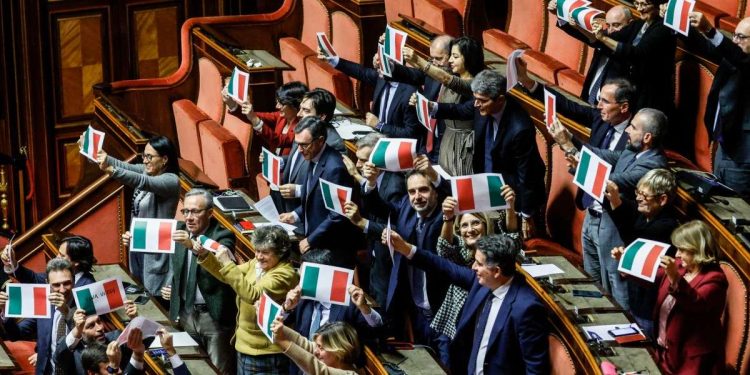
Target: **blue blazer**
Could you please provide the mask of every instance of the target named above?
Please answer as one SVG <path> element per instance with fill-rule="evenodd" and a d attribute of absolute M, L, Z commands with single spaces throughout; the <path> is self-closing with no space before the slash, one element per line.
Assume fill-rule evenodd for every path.
<path fill-rule="evenodd" d="M 344 216 L 329 210 L 325 207 L 319 183 L 321 179 L 340 185 L 353 188 L 352 200 L 358 204 L 359 189 L 355 184 L 353 178 L 349 175 L 343 162 L 341 154 L 326 145 L 314 170 L 309 164 L 308 171 L 311 189 L 307 191 L 307 177 L 302 180 L 302 204 L 294 210 L 302 223 L 301 227 L 304 231 L 304 221 L 307 217 L 307 229 L 305 236 L 312 248 L 323 248 L 332 250 L 335 265 L 349 268 L 353 268 L 357 249 L 364 247 L 364 239 L 359 228 L 354 225 Z"/>
<path fill-rule="evenodd" d="M 483 366 L 485 374 L 548 374 L 550 370 L 548 340 L 549 330 L 546 310 L 540 299 L 528 285 L 522 275 L 516 275 L 511 282 L 510 288 L 502 303 L 496 319 L 493 325 Z M 418 249 L 410 263 L 438 275 L 469 291 L 457 325 L 456 335 L 450 345 L 451 369 L 453 374 L 474 374 L 476 367 L 476 358 L 471 356 L 475 335 L 480 335 L 484 332 L 474 332 L 478 316 L 491 291 L 479 284 L 474 272 L 468 268 L 457 265 L 428 251 Z"/>

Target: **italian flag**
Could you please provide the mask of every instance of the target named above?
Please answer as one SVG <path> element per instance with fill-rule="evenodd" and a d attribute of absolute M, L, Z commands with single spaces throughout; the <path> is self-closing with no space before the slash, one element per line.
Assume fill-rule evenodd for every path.
<path fill-rule="evenodd" d="M 338 56 L 337 55 L 332 46 L 327 36 L 324 32 L 316 32 L 317 38 L 318 47 L 325 56 L 330 57 Z"/>
<path fill-rule="evenodd" d="M 87 315 L 101 315 L 120 308 L 125 305 L 126 296 L 122 281 L 118 278 L 113 278 L 106 280 L 97 282 L 73 289 L 73 293 L 76 304 L 78 308 L 85 310 Z"/>
<path fill-rule="evenodd" d="M 414 160 L 416 156 L 416 140 L 412 139 L 392 138 L 380 138 L 376 144 L 370 156 L 370 161 L 378 168 L 389 171 L 402 171 L 412 169 Z"/>
<path fill-rule="evenodd" d="M 558 0 L 557 5 L 557 16 L 558 18 L 567 22 L 569 18 L 570 13 L 574 10 L 578 8 L 587 6 L 591 4 L 591 2 L 583 0 Z"/>
<path fill-rule="evenodd" d="M 599 202 L 603 202 L 605 193 L 606 184 L 612 168 L 611 165 L 596 155 L 584 146 L 581 151 L 580 160 L 577 167 L 574 179 L 574 183 L 587 193 L 593 197 Z"/>
<path fill-rule="evenodd" d="M 695 1 L 689 0 L 670 0 L 664 17 L 664 24 L 668 27 L 686 36 L 688 35 L 690 24 L 689 17 L 689 13 L 692 12 L 695 5 Z"/>
<path fill-rule="evenodd" d="M 319 178 L 321 191 L 325 207 L 329 210 L 333 211 L 342 215 L 344 215 L 344 204 L 351 199 L 352 189 L 348 187 L 339 185 L 325 180 Z"/>
<path fill-rule="evenodd" d="M 417 97 L 416 110 L 418 118 L 421 124 L 427 129 L 429 133 L 433 133 L 434 129 L 435 121 L 430 118 L 429 112 L 429 100 L 420 93 L 416 92 Z"/>
<path fill-rule="evenodd" d="M 388 62 L 388 58 L 385 54 L 385 48 L 383 44 L 379 44 L 378 47 L 378 55 L 380 63 L 380 69 L 381 73 L 385 76 L 390 77 L 392 76 L 390 63 Z"/>
<path fill-rule="evenodd" d="M 102 148 L 105 135 L 105 133 L 101 131 L 96 130 L 89 125 L 87 129 L 83 134 L 83 141 L 79 152 L 91 160 L 96 162 L 97 161 L 96 157 L 98 153 Z"/>
<path fill-rule="evenodd" d="M 308 299 L 335 304 L 348 306 L 350 303 L 350 297 L 348 291 L 348 287 L 352 284 L 354 271 L 349 269 L 314 263 L 303 263 L 300 270 L 301 298 Z"/>
<path fill-rule="evenodd" d="M 199 235 L 197 239 L 203 248 L 215 253 L 222 245 L 218 242 L 204 235 Z"/>
<path fill-rule="evenodd" d="M 172 240 L 172 234 L 176 229 L 177 221 L 168 219 L 155 219 L 133 218 L 131 224 L 130 230 L 132 237 L 130 243 L 130 251 L 156 253 L 174 253 L 175 246 Z"/>
<path fill-rule="evenodd" d="M 48 297 L 50 293 L 50 288 L 49 284 L 21 284 L 12 283 L 7 284 L 6 291 L 8 295 L 8 300 L 5 306 L 5 316 L 16 318 L 52 318 L 52 309 Z"/>
<path fill-rule="evenodd" d="M 464 176 L 451 178 L 452 194 L 457 201 L 457 213 L 466 213 L 492 211 L 507 208 L 508 205 L 502 194 L 502 187 L 504 184 L 501 174 L 487 173 Z"/>
<path fill-rule="evenodd" d="M 545 122 L 548 129 L 554 124 L 554 121 L 557 115 L 556 110 L 556 96 L 545 88 L 544 91 L 545 115 Z"/>
<path fill-rule="evenodd" d="M 595 17 L 605 13 L 602 11 L 594 8 L 588 7 L 581 7 L 572 11 L 572 16 L 580 26 L 590 32 L 593 32 L 593 21 Z"/>
<path fill-rule="evenodd" d="M 402 51 L 405 44 L 407 38 L 407 34 L 403 32 L 387 26 L 385 32 L 384 51 L 384 55 L 399 63 L 399 64 L 403 64 L 403 55 Z"/>
<path fill-rule="evenodd" d="M 281 170 L 282 158 L 277 156 L 273 153 L 267 149 L 263 147 L 262 149 L 263 157 L 264 157 L 262 167 L 262 175 L 270 184 L 272 189 L 277 190 L 281 184 L 280 180 L 281 174 Z"/>
<path fill-rule="evenodd" d="M 249 73 L 244 72 L 235 67 L 231 78 L 227 87 L 228 93 L 233 99 L 239 103 L 245 102 L 247 98 L 248 93 L 249 81 Z"/>
<path fill-rule="evenodd" d="M 281 312 L 282 310 L 281 306 L 274 301 L 264 292 L 263 292 L 259 300 L 259 305 L 257 313 L 257 323 L 260 329 L 268 338 L 273 343 L 273 334 L 271 330 L 271 324 Z"/>
<path fill-rule="evenodd" d="M 618 267 L 618 271 L 652 282 L 654 282 L 661 259 L 671 245 L 665 243 L 639 238 L 628 246 L 620 259 Z"/>

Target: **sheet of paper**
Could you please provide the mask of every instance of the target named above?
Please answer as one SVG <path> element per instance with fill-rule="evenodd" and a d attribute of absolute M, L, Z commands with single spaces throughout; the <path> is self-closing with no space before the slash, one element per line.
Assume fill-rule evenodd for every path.
<path fill-rule="evenodd" d="M 294 231 L 296 228 L 295 226 L 277 221 L 276 222 L 272 222 L 254 223 L 254 224 L 256 228 L 266 226 L 276 225 L 281 227 L 286 230 L 289 235 L 294 235 Z"/>
<path fill-rule="evenodd" d="M 453 177 L 439 165 L 435 164 L 436 165 L 432 165 L 433 168 L 442 178 L 446 180 L 449 180 Z"/>
<path fill-rule="evenodd" d="M 554 264 L 542 264 L 538 265 L 534 264 L 532 265 L 522 265 L 522 268 L 534 278 L 547 276 L 554 274 L 564 274 L 564 271 Z"/>
<path fill-rule="evenodd" d="M 275 222 L 279 221 L 279 214 L 277 209 L 270 195 L 269 195 L 255 203 L 255 208 L 264 218 L 270 222 Z"/>
<path fill-rule="evenodd" d="M 173 347 L 181 347 L 198 346 L 198 343 L 186 332 L 171 332 L 173 340 Z M 159 334 L 157 335 L 149 348 L 160 348 L 162 347 Z"/>
<path fill-rule="evenodd" d="M 635 322 L 629 324 L 624 324 L 602 325 L 589 326 L 581 327 L 585 334 L 588 339 L 591 339 L 598 335 L 599 338 L 604 341 L 613 341 L 616 339 L 610 335 L 608 331 L 621 328 L 625 328 L 630 326 L 636 329 L 642 333 L 642 331 Z"/>
<path fill-rule="evenodd" d="M 117 341 L 120 345 L 127 343 L 128 338 L 131 331 L 135 328 L 141 329 L 142 334 L 142 338 L 144 339 L 155 336 L 157 330 L 163 328 L 161 324 L 145 318 L 139 316 L 133 319 L 123 331 L 118 338 Z"/>
<path fill-rule="evenodd" d="M 360 138 L 365 135 L 369 133 L 374 132 L 374 129 L 366 125 L 353 122 L 348 118 L 341 118 L 332 124 L 336 130 L 341 137 L 345 140 L 354 140 Z"/>

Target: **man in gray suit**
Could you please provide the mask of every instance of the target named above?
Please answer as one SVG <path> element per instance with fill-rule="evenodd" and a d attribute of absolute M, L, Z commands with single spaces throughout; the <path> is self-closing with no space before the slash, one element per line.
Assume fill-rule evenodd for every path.
<path fill-rule="evenodd" d="M 628 143 L 625 150 L 615 150 L 603 149 L 587 146 L 593 152 L 613 166 L 609 179 L 617 184 L 623 197 L 631 200 L 635 200 L 635 189 L 640 178 L 649 170 L 666 167 L 667 161 L 662 149 L 662 144 L 667 128 L 667 119 L 663 112 L 645 107 L 635 115 L 626 129 Z M 582 231 L 582 242 L 584 254 L 584 269 L 593 276 L 598 273 L 601 277 L 601 282 L 606 291 L 610 292 L 624 309 L 629 309 L 628 285 L 620 276 L 617 270 L 617 262 L 609 255 L 613 247 L 622 245 L 622 241 L 615 225 L 607 210 L 598 211 L 587 209 Z M 572 141 L 572 134 L 557 121 L 550 129 L 550 133 L 565 153 L 568 161 L 576 166 L 578 150 Z"/>

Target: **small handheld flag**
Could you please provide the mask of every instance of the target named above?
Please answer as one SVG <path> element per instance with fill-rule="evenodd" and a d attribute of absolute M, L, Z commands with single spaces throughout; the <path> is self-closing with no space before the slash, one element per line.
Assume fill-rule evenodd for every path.
<path fill-rule="evenodd" d="M 351 200 L 352 188 L 332 183 L 321 178 L 320 180 L 319 178 L 321 191 L 325 207 L 329 210 L 333 211 L 341 215 L 345 215 L 344 210 L 344 203 Z"/>
<path fill-rule="evenodd" d="M 349 269 L 314 263 L 303 263 L 300 270 L 301 298 L 341 305 L 350 305 L 350 297 L 348 291 L 348 287 L 352 284 L 354 271 Z"/>
<path fill-rule="evenodd" d="M 381 73 L 385 76 L 390 77 L 392 76 L 390 62 L 388 61 L 388 57 L 385 54 L 385 48 L 382 44 L 378 44 L 378 55 L 380 63 L 380 69 Z"/>
<path fill-rule="evenodd" d="M 235 67 L 231 78 L 229 84 L 227 88 L 229 96 L 233 98 L 236 102 L 241 103 L 246 101 L 248 95 L 249 81 L 249 73 L 244 72 L 239 69 Z"/>
<path fill-rule="evenodd" d="M 102 149 L 105 133 L 101 131 L 96 130 L 89 125 L 87 129 L 83 134 L 83 142 L 80 149 L 80 153 L 96 163 L 97 157 L 98 152 Z"/>
<path fill-rule="evenodd" d="M 451 179 L 452 193 L 453 197 L 457 200 L 457 213 L 465 213 L 480 212 L 504 209 L 509 207 L 502 194 L 502 187 L 504 183 L 501 174 L 484 173 L 472 175 L 455 177 Z"/>
<path fill-rule="evenodd" d="M 316 32 L 317 37 L 318 47 L 325 56 L 329 57 L 333 57 L 338 56 L 334 50 L 332 45 L 329 40 L 327 36 L 324 32 Z"/>
<path fill-rule="evenodd" d="M 573 11 L 576 9 L 587 6 L 591 4 L 591 2 L 584 0 L 559 0 L 557 3 L 557 17 L 561 20 L 568 21 L 571 13 Z"/>
<path fill-rule="evenodd" d="M 575 19 L 577 24 L 589 32 L 593 32 L 593 20 L 598 16 L 604 14 L 604 12 L 600 10 L 594 8 L 588 7 L 581 7 L 572 11 L 571 15 Z"/>
<path fill-rule="evenodd" d="M 577 167 L 573 182 L 584 191 L 600 202 L 604 200 L 606 184 L 612 168 L 611 165 L 602 159 L 584 146 L 581 151 L 580 160 Z"/>
<path fill-rule="evenodd" d="M 175 245 L 172 239 L 172 234 L 176 229 L 177 220 L 161 219 L 155 219 L 133 218 L 131 224 L 130 230 L 132 237 L 130 241 L 130 252 L 137 252 L 162 253 L 174 253 Z"/>
<path fill-rule="evenodd" d="M 557 116 L 556 109 L 556 96 L 545 88 L 544 91 L 545 115 L 545 122 L 548 129 L 554 125 L 555 120 Z"/>
<path fill-rule="evenodd" d="M 420 93 L 418 91 L 416 94 L 417 99 L 416 106 L 416 110 L 418 118 L 420 122 L 430 133 L 434 132 L 434 122 L 430 117 L 429 104 L 429 100 Z"/>
<path fill-rule="evenodd" d="M 661 259 L 671 245 L 665 243 L 639 238 L 629 245 L 625 250 L 620 259 L 618 267 L 618 271 L 652 282 L 654 282 Z"/>
<path fill-rule="evenodd" d="M 8 283 L 5 291 L 8 295 L 8 300 L 5 306 L 5 317 L 24 318 L 52 318 L 52 309 L 48 298 L 50 293 L 50 284 L 24 284 Z"/>
<path fill-rule="evenodd" d="M 390 58 L 400 64 L 403 64 L 403 48 L 405 44 L 407 38 L 407 34 L 403 32 L 387 26 L 385 32 L 384 51 L 384 55 Z"/>
<path fill-rule="evenodd" d="M 390 138 L 383 138 L 378 140 L 370 156 L 370 161 L 378 168 L 388 171 L 401 171 L 413 169 L 413 163 L 416 156 L 416 140 L 412 139 Z"/>
<path fill-rule="evenodd" d="M 263 147 L 262 149 L 263 157 L 262 171 L 262 175 L 270 184 L 272 189 L 277 190 L 281 183 L 281 170 L 282 158 L 276 155 L 267 149 Z"/>
<path fill-rule="evenodd" d="M 282 307 L 274 301 L 264 292 L 263 292 L 259 300 L 259 305 L 257 313 L 257 323 L 260 329 L 272 343 L 273 341 L 273 333 L 271 329 L 271 324 L 282 311 Z"/>
<path fill-rule="evenodd" d="M 695 5 L 695 1 L 689 0 L 670 0 L 667 6 L 667 9 L 664 18 L 664 25 L 686 36 L 688 35 L 690 26 L 689 14 L 692 12 Z"/>
<path fill-rule="evenodd" d="M 205 249 L 214 253 L 219 250 L 222 245 L 222 244 L 204 235 L 200 235 L 196 238 L 201 245 Z"/>
<path fill-rule="evenodd" d="M 101 281 L 73 289 L 73 294 L 77 307 L 86 311 L 86 315 L 101 315 L 118 309 L 124 306 L 127 298 L 125 292 L 122 282 L 119 278 L 113 278 Z"/>

